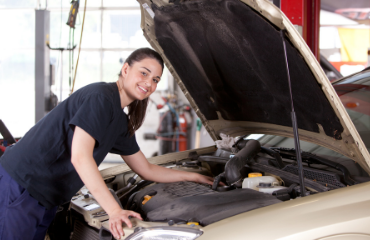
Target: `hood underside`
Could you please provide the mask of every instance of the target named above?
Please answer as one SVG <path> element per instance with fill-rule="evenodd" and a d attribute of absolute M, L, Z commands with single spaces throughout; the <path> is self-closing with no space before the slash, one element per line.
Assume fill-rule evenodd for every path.
<path fill-rule="evenodd" d="M 142 26 L 144 34 L 154 48 L 165 57 L 166 64 L 215 141 L 220 132 L 235 136 L 250 133 L 266 133 L 292 137 L 291 104 L 283 44 L 280 34 L 281 29 L 286 30 L 285 39 L 294 106 L 301 138 L 330 148 L 360 162 L 368 170 L 364 156 L 366 148 L 361 149 L 363 144 L 333 89 L 312 54 L 284 15 L 271 4 L 264 1 L 214 0 L 196 1 L 175 1 L 171 3 L 159 0 L 151 2 L 144 0 L 139 0 L 142 6 Z"/>
<path fill-rule="evenodd" d="M 176 70 L 190 94 L 207 120 L 217 120 L 219 111 L 223 119 L 231 121 L 247 121 L 268 123 L 292 127 L 290 96 L 284 56 L 283 44 L 278 30 L 257 14 L 249 7 L 237 0 L 222 0 L 197 2 L 163 8 L 154 8 L 155 16 L 156 35 L 159 43 L 168 59 Z M 340 140 L 343 128 L 340 122 L 327 99 L 301 55 L 291 44 L 287 42 L 287 51 L 292 87 L 293 99 L 299 128 L 313 132 L 319 132 L 318 124 L 322 125 L 326 135 Z"/>

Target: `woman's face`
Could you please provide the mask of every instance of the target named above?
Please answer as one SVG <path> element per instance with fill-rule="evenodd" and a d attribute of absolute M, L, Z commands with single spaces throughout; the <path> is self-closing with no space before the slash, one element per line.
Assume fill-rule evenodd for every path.
<path fill-rule="evenodd" d="M 131 67 L 126 62 L 122 68 L 123 84 L 123 88 L 130 100 L 142 100 L 150 96 L 156 89 L 161 77 L 162 73 L 162 68 L 158 61 L 154 59 L 150 58 L 146 58 L 138 62 L 134 62 Z"/>

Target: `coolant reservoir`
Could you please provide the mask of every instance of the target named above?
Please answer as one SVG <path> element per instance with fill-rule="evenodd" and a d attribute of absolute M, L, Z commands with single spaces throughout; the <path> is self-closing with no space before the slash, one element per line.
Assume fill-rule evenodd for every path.
<path fill-rule="evenodd" d="M 259 190 L 257 186 L 262 182 L 265 183 L 271 183 L 272 186 L 279 186 L 279 182 L 275 177 L 269 176 L 262 176 L 258 177 L 253 177 L 245 178 L 243 181 L 242 188 L 246 188 L 253 189 L 258 191 Z"/>
<path fill-rule="evenodd" d="M 260 182 L 258 186 L 257 185 L 258 191 L 266 193 L 271 194 L 276 191 L 286 188 L 288 187 L 282 186 L 276 186 L 275 184 L 275 186 L 270 183 L 268 183 Z"/>

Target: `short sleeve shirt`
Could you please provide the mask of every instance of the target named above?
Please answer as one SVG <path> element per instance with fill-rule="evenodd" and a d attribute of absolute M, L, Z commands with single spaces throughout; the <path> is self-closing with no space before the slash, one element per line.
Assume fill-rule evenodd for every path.
<path fill-rule="evenodd" d="M 80 127 L 96 140 L 93 153 L 97 166 L 103 161 L 108 152 L 124 155 L 131 155 L 139 151 L 135 136 L 130 137 L 128 129 L 128 118 L 121 107 L 119 92 L 116 83 L 95 83 L 82 88 L 74 93 L 50 112 L 33 127 L 25 135 L 19 142 L 12 146 L 7 148 L 4 154 L 0 159 L 0 163 L 13 179 L 26 189 L 36 199 L 48 209 L 68 201 L 84 185 L 71 162 L 71 145 L 75 126 Z"/>

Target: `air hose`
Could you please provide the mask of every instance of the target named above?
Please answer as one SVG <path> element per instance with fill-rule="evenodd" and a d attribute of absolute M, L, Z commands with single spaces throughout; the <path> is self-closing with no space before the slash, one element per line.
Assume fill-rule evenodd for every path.
<path fill-rule="evenodd" d="M 245 146 L 232 158 L 226 163 L 225 168 L 224 176 L 226 180 L 226 183 L 230 186 L 238 182 L 242 177 L 242 173 L 241 175 L 240 171 L 245 165 L 251 159 L 260 151 L 261 147 L 260 143 L 256 140 L 251 139 L 246 142 Z"/>
<path fill-rule="evenodd" d="M 261 152 L 265 153 L 275 158 L 277 162 L 278 166 L 280 169 L 284 168 L 285 164 L 283 162 L 281 157 L 279 153 L 275 151 L 265 147 L 261 147 Z"/>
<path fill-rule="evenodd" d="M 265 147 L 261 147 L 261 152 L 265 153 L 275 158 L 277 162 L 279 168 L 282 169 L 285 165 L 283 162 L 281 157 L 279 153 L 277 153 L 277 152 Z M 232 146 L 240 149 L 244 148 L 248 141 L 251 141 L 249 140 L 245 140 L 244 137 L 249 135 L 245 135 L 245 136 L 240 137 L 238 141 Z"/>

